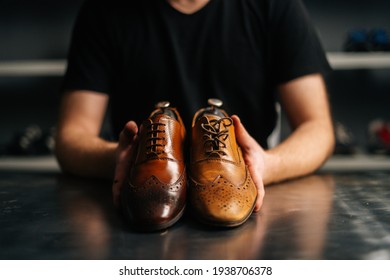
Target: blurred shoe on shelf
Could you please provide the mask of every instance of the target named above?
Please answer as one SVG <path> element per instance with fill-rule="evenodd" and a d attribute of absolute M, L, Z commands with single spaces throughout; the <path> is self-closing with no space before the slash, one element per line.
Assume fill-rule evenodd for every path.
<path fill-rule="evenodd" d="M 390 154 L 390 123 L 384 120 L 380 119 L 375 119 L 370 122 L 368 126 L 368 132 L 367 130 L 368 138 L 367 149 L 369 153 L 374 154 Z"/>
<path fill-rule="evenodd" d="M 15 133 L 10 142 L 6 146 L 5 151 L 5 155 L 12 156 L 34 156 L 49 155 L 53 153 L 54 147 L 54 140 L 55 128 L 53 127 L 47 130 L 43 129 L 37 124 L 31 124 L 22 130 Z"/>
<path fill-rule="evenodd" d="M 390 37 L 388 32 L 383 28 L 374 28 L 369 31 L 369 39 L 371 47 L 371 51 L 390 51 Z"/>
<path fill-rule="evenodd" d="M 347 32 L 346 39 L 343 48 L 345 52 L 383 52 L 390 51 L 390 38 L 389 34 L 386 29 L 379 27 L 375 28 L 369 29 L 360 28 L 352 29 Z"/>
<path fill-rule="evenodd" d="M 357 144 L 354 136 L 351 130 L 344 125 L 344 124 L 340 122 L 336 122 L 334 125 L 336 142 L 334 152 L 335 155 L 348 155 L 355 154 L 357 151 Z"/>
<path fill-rule="evenodd" d="M 353 29 L 349 31 L 348 31 L 346 36 L 346 40 L 343 47 L 344 51 L 349 52 L 368 52 L 372 49 L 371 48 L 369 40 L 368 31 L 365 29 Z"/>

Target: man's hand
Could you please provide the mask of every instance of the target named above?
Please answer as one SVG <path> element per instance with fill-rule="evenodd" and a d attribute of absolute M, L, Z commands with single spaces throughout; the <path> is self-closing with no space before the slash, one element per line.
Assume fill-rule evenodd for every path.
<path fill-rule="evenodd" d="M 236 137 L 238 144 L 241 148 L 245 162 L 248 167 L 253 180 L 258 190 L 258 194 L 256 204 L 254 210 L 255 212 L 259 211 L 263 203 L 263 199 L 265 194 L 263 180 L 265 166 L 264 162 L 265 152 L 264 150 L 251 135 L 247 132 L 245 128 L 241 122 L 238 116 L 234 115 L 232 117 L 234 124 Z"/>
<path fill-rule="evenodd" d="M 133 147 L 135 146 L 137 138 L 138 128 L 137 124 L 133 121 L 129 121 L 125 126 L 121 133 L 120 133 L 118 146 L 116 152 L 116 166 L 114 176 L 114 181 L 112 186 L 113 198 L 114 205 L 117 207 L 119 206 L 119 200 L 120 190 L 124 183 L 131 166 Z"/>

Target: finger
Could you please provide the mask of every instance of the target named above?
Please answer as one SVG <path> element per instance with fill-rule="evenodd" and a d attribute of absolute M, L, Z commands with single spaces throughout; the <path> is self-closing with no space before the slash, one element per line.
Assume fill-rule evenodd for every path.
<path fill-rule="evenodd" d="M 253 147 L 258 146 L 258 143 L 254 139 L 247 131 L 241 122 L 237 115 L 233 115 L 232 118 L 234 123 L 236 136 L 237 141 L 239 145 L 244 152 L 248 152 Z M 254 183 L 257 189 L 257 198 L 254 210 L 254 212 L 258 212 L 261 208 L 263 203 L 264 195 L 265 194 L 263 180 L 259 173 L 252 169 L 253 167 L 249 166 L 251 176 Z"/>
<path fill-rule="evenodd" d="M 118 149 L 117 160 L 117 164 L 124 165 L 122 164 L 128 165 L 131 163 L 132 159 L 132 151 L 133 151 L 132 147 L 136 145 L 138 135 L 138 128 L 137 124 L 133 121 L 129 121 L 121 132 L 119 138 Z M 120 180 L 122 178 L 116 178 Z M 128 167 L 123 167 L 126 168 Z"/>

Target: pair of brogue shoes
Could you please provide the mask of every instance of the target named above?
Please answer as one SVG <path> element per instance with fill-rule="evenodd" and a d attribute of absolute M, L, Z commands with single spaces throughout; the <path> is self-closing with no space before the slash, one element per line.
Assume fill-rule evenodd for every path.
<path fill-rule="evenodd" d="M 208 99 L 209 107 L 202 108 L 195 113 L 192 124 L 189 167 L 186 167 L 184 151 L 185 147 L 186 131 L 182 120 L 176 108 L 170 106 L 169 102 L 158 102 L 156 108 L 140 127 L 133 163 L 128 175 L 128 179 L 121 189 L 121 205 L 124 215 L 135 229 L 143 231 L 153 231 L 160 230 L 170 227 L 180 219 L 188 202 L 193 215 L 200 221 L 209 225 L 223 227 L 234 227 L 243 224 L 251 214 L 255 205 L 257 194 L 257 190 L 243 159 L 240 147 L 236 143 L 233 121 L 221 107 L 222 101 L 215 99 Z"/>

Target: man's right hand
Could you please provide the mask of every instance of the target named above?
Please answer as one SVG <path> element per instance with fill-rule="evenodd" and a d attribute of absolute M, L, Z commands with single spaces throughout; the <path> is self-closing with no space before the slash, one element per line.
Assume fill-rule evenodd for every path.
<path fill-rule="evenodd" d="M 118 146 L 116 152 L 116 164 L 113 183 L 112 188 L 114 205 L 117 207 L 119 206 L 119 197 L 121 188 L 125 182 L 126 177 L 130 169 L 132 162 L 132 156 L 137 139 L 138 128 L 137 124 L 133 121 L 129 121 L 125 126 L 121 132 L 119 136 L 119 141 Z"/>

